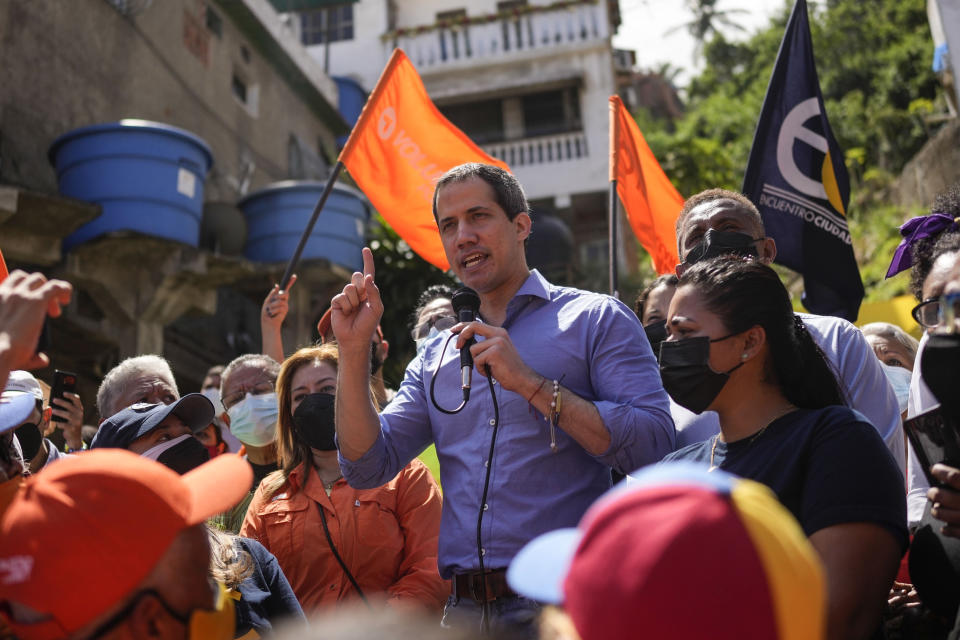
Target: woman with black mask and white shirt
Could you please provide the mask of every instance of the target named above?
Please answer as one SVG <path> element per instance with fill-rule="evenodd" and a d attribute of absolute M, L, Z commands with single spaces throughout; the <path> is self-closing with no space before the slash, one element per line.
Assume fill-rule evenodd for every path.
<path fill-rule="evenodd" d="M 283 363 L 277 382 L 279 413 L 276 438 L 280 470 L 266 478 L 255 493 L 240 534 L 256 539 L 275 555 L 303 607 L 308 613 L 349 601 L 377 597 L 392 605 L 419 607 L 439 615 L 450 586 L 438 575 L 437 548 L 441 507 L 440 490 L 426 466 L 415 459 L 387 484 L 371 490 L 355 490 L 341 477 L 334 433 L 334 400 L 339 352 L 333 343 L 298 350 Z"/>
<path fill-rule="evenodd" d="M 711 439 L 684 448 L 668 456 L 666 460 L 691 460 L 767 484 L 798 520 L 824 563 L 828 585 L 828 639 L 870 638 L 879 628 L 883 608 L 907 542 L 904 479 L 875 429 L 862 416 L 847 408 L 832 369 L 793 310 L 788 293 L 773 270 L 751 258 L 723 257 L 697 263 L 682 274 L 668 313 L 668 339 L 661 345 L 660 366 L 664 386 L 675 402 L 697 413 L 707 410 L 717 411 L 722 432 Z"/>

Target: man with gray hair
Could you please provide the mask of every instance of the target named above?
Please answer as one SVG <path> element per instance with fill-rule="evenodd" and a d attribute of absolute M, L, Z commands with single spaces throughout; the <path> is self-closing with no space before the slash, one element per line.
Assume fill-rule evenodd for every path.
<path fill-rule="evenodd" d="M 226 411 L 221 417 L 232 433 L 244 446 L 243 451 L 246 459 L 253 469 L 253 484 L 246 498 L 236 508 L 218 518 L 217 525 L 233 533 L 239 531 L 254 491 L 265 477 L 278 469 L 275 441 L 278 412 L 278 403 L 275 387 L 280 368 L 279 363 L 269 356 L 261 354 L 244 354 L 231 361 L 222 372 L 220 394 L 223 407 Z"/>
<path fill-rule="evenodd" d="M 160 356 L 151 354 L 138 356 L 125 359 L 107 373 L 98 389 L 97 400 L 100 422 L 125 408 L 137 403 L 157 403 L 170 404 L 178 400 L 180 396 L 174 377 L 168 362 Z"/>

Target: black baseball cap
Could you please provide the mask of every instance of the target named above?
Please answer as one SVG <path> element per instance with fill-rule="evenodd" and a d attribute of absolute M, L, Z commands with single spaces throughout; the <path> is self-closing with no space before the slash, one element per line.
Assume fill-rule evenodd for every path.
<path fill-rule="evenodd" d="M 133 441 L 155 429 L 170 415 L 174 415 L 195 432 L 199 431 L 206 427 L 214 420 L 215 412 L 212 403 L 204 396 L 198 393 L 190 393 L 171 405 L 144 403 L 138 403 L 124 409 L 106 419 L 100 426 L 96 435 L 91 443 L 90 448 L 128 448 Z"/>

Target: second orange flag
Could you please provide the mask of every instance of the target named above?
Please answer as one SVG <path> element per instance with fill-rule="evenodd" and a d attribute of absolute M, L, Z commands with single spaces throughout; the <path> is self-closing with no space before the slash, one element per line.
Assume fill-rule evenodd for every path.
<path fill-rule="evenodd" d="M 646 142 L 636 122 L 629 114 L 618 96 L 610 96 L 610 180 L 617 180 L 617 192 L 626 211 L 631 227 L 642 245 L 652 257 L 657 273 L 662 274 L 673 272 L 679 261 L 678 257 L 675 227 L 684 199 L 669 180 Z"/>

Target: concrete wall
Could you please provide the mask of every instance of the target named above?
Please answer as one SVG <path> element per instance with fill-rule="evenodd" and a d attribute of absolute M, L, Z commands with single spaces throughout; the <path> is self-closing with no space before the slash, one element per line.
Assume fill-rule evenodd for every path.
<path fill-rule="evenodd" d="M 182 127 L 204 138 L 214 151 L 215 165 L 208 184 L 207 199 L 234 200 L 244 164 L 250 160 L 257 166 L 251 180 L 251 189 L 288 176 L 288 139 L 292 132 L 315 150 L 321 140 L 332 148 L 334 140 L 327 127 L 279 75 L 216 4 L 210 3 L 222 22 L 222 37 L 217 37 L 206 28 L 205 2 L 201 0 L 164 0 L 155 2 L 143 13 L 132 18 L 124 17 L 103 0 L 13 0 L 0 3 L 0 150 L 0 181 L 46 192 L 56 191 L 55 175 L 46 158 L 47 147 L 58 135 L 77 127 L 125 118 L 156 120 Z M 259 96 L 257 110 L 249 109 L 232 94 L 231 83 L 234 72 L 244 79 L 250 89 L 256 86 Z M 335 104 L 335 87 L 330 95 Z"/>
<path fill-rule="evenodd" d="M 57 193 L 56 176 L 46 156 L 53 139 L 77 127 L 129 118 L 156 120 L 184 128 L 207 140 L 216 161 L 206 187 L 206 199 L 235 203 L 245 165 L 254 163 L 249 190 L 289 177 L 288 144 L 293 133 L 312 151 L 323 145 L 335 150 L 336 122 L 336 86 L 294 38 L 278 43 L 284 26 L 266 0 L 155 0 L 142 14 L 126 18 L 104 0 L 2 0 L 0 6 L 0 197 L 0 244 L 13 268 L 39 269 L 72 282 L 76 293 L 62 316 L 50 322 L 53 366 L 78 372 L 88 421 L 94 417 L 94 391 L 102 376 L 123 357 L 155 351 L 169 357 L 183 391 L 196 391 L 208 365 L 224 363 L 242 352 L 259 349 L 259 313 L 261 301 L 282 272 L 282 265 L 264 265 L 143 235 L 122 232 L 84 243 L 62 256 L 58 240 L 98 212 L 95 207 L 47 195 Z M 289 349 L 312 340 L 315 322 L 348 275 L 323 260 L 301 263 L 300 280 L 283 335 Z M 240 102 L 230 88 L 235 73 L 257 97 L 256 109 Z M 220 18 L 221 36 L 207 27 L 207 5 Z"/>
<path fill-rule="evenodd" d="M 912 207 L 917 206 L 928 207 L 933 204 L 934 198 L 960 181 L 960 121 L 953 119 L 946 124 L 907 164 L 891 188 L 891 202 L 904 207 Z"/>

